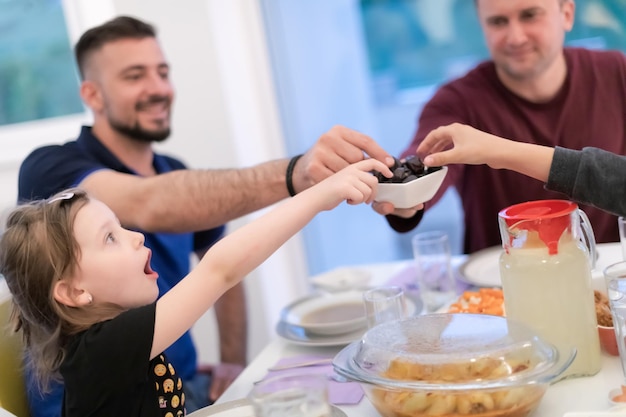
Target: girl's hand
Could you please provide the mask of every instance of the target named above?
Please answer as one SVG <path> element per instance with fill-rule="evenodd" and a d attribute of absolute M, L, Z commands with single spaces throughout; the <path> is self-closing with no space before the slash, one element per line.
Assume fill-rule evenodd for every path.
<path fill-rule="evenodd" d="M 456 123 L 438 128 L 430 132 L 419 146 L 416 152 L 420 155 L 427 155 L 422 159 L 427 166 L 438 166 L 450 164 L 465 164 L 476 165 L 485 164 L 494 169 L 508 169 L 545 182 L 548 180 L 550 170 L 554 155 L 554 148 L 502 138 L 476 129 L 466 125 Z"/>
<path fill-rule="evenodd" d="M 374 170 L 380 172 L 385 176 L 389 178 L 393 176 L 392 171 L 386 165 L 379 161 L 371 158 L 363 160 L 348 166 L 311 188 L 322 197 L 318 201 L 323 205 L 321 210 L 329 210 L 335 207 L 343 201 L 353 205 L 364 203 L 370 204 L 374 199 L 378 183 L 377 178 L 370 172 Z"/>
<path fill-rule="evenodd" d="M 481 131 L 467 125 L 455 123 L 447 126 L 440 127 L 430 132 L 418 147 L 416 153 L 423 156 L 424 163 L 429 166 L 439 166 L 451 164 L 470 164 L 475 165 L 496 163 L 497 156 L 509 141 Z"/>

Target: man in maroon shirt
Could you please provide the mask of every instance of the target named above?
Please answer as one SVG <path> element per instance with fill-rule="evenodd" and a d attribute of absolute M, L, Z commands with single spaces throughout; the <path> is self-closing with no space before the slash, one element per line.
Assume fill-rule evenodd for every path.
<path fill-rule="evenodd" d="M 457 121 L 499 136 L 542 145 L 581 149 L 585 146 L 594 146 L 619 154 L 626 154 L 626 57 L 619 51 L 592 51 L 563 47 L 565 34 L 573 26 L 575 6 L 573 0 L 476 0 L 478 15 L 492 60 L 480 64 L 464 76 L 441 87 L 423 109 L 416 134 L 403 156 L 415 153 L 418 145 L 431 130 Z M 450 185 L 457 188 L 464 208 L 465 230 L 464 251 L 468 253 L 501 243 L 497 220 L 497 213 L 505 207 L 525 201 L 566 197 L 562 194 L 545 190 L 542 183 L 514 172 L 493 170 L 487 166 L 451 165 L 446 180 L 436 196 L 427 206 L 435 203 Z M 386 216 L 393 229 L 402 232 L 412 230 L 421 220 L 423 212 L 415 209 L 398 210 L 388 203 L 376 203 L 375 209 Z M 589 216 L 598 242 L 619 241 L 616 218 L 594 207 L 580 206 Z"/>

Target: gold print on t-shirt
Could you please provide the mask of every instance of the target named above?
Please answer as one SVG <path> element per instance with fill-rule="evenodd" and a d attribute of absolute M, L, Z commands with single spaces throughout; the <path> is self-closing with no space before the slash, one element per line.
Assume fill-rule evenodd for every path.
<path fill-rule="evenodd" d="M 158 364 L 154 367 L 154 371 L 156 375 L 160 377 L 165 375 L 167 369 L 164 364 Z"/>
<path fill-rule="evenodd" d="M 157 394 L 158 404 L 164 415 L 172 417 L 181 417 L 185 415 L 184 402 L 185 404 L 185 397 L 183 391 L 184 384 L 176 373 L 174 366 L 172 366 L 164 355 L 160 355 L 151 361 L 153 372 L 153 377 Z"/>
<path fill-rule="evenodd" d="M 174 382 L 173 380 L 168 378 L 163 383 L 163 392 L 166 393 L 170 392 L 173 393 L 174 391 Z"/>

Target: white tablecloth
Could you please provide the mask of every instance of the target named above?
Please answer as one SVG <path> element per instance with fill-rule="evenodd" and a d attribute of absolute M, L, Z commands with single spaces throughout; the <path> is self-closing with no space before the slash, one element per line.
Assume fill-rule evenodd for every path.
<path fill-rule="evenodd" d="M 535 417 L 560 417 L 569 412 L 579 411 L 590 412 L 608 410 L 612 407 L 608 400 L 609 391 L 620 386 L 624 378 L 619 359 L 603 353 L 601 371 L 594 376 L 561 381 L 549 387 L 537 410 L 531 415 Z M 276 337 L 250 364 L 218 401 L 220 403 L 245 398 L 248 394 L 254 382 L 263 378 L 269 367 L 284 357 L 307 354 L 332 355 L 339 351 L 342 347 L 313 347 L 296 345 Z M 601 279 L 601 270 L 609 264 L 622 260 L 621 250 L 619 244 L 601 244 L 599 248 L 599 256 L 594 275 L 594 279 Z M 409 266 L 411 261 L 397 262 L 364 266 L 373 273 L 373 282 L 383 282 Z M 366 397 L 357 405 L 339 407 L 350 417 L 374 417 L 379 415 Z M 463 256 L 455 258 L 456 265 L 464 260 Z M 626 411 L 622 415 L 626 416 Z"/>

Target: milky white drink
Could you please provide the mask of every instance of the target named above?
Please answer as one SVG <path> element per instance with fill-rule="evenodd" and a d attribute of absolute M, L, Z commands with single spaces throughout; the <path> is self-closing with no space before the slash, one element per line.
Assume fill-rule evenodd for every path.
<path fill-rule="evenodd" d="M 571 366 L 561 375 L 559 379 L 596 374 L 600 369 L 600 348 L 597 330 L 595 307 L 588 256 L 585 246 L 566 232 L 559 241 L 557 253 L 550 255 L 546 246 L 517 248 L 509 248 L 508 253 L 504 250 L 500 260 L 500 269 L 504 294 L 506 317 L 526 324 L 558 348 L 559 354 L 568 356 L 572 345 L 577 348 L 577 355 Z"/>

